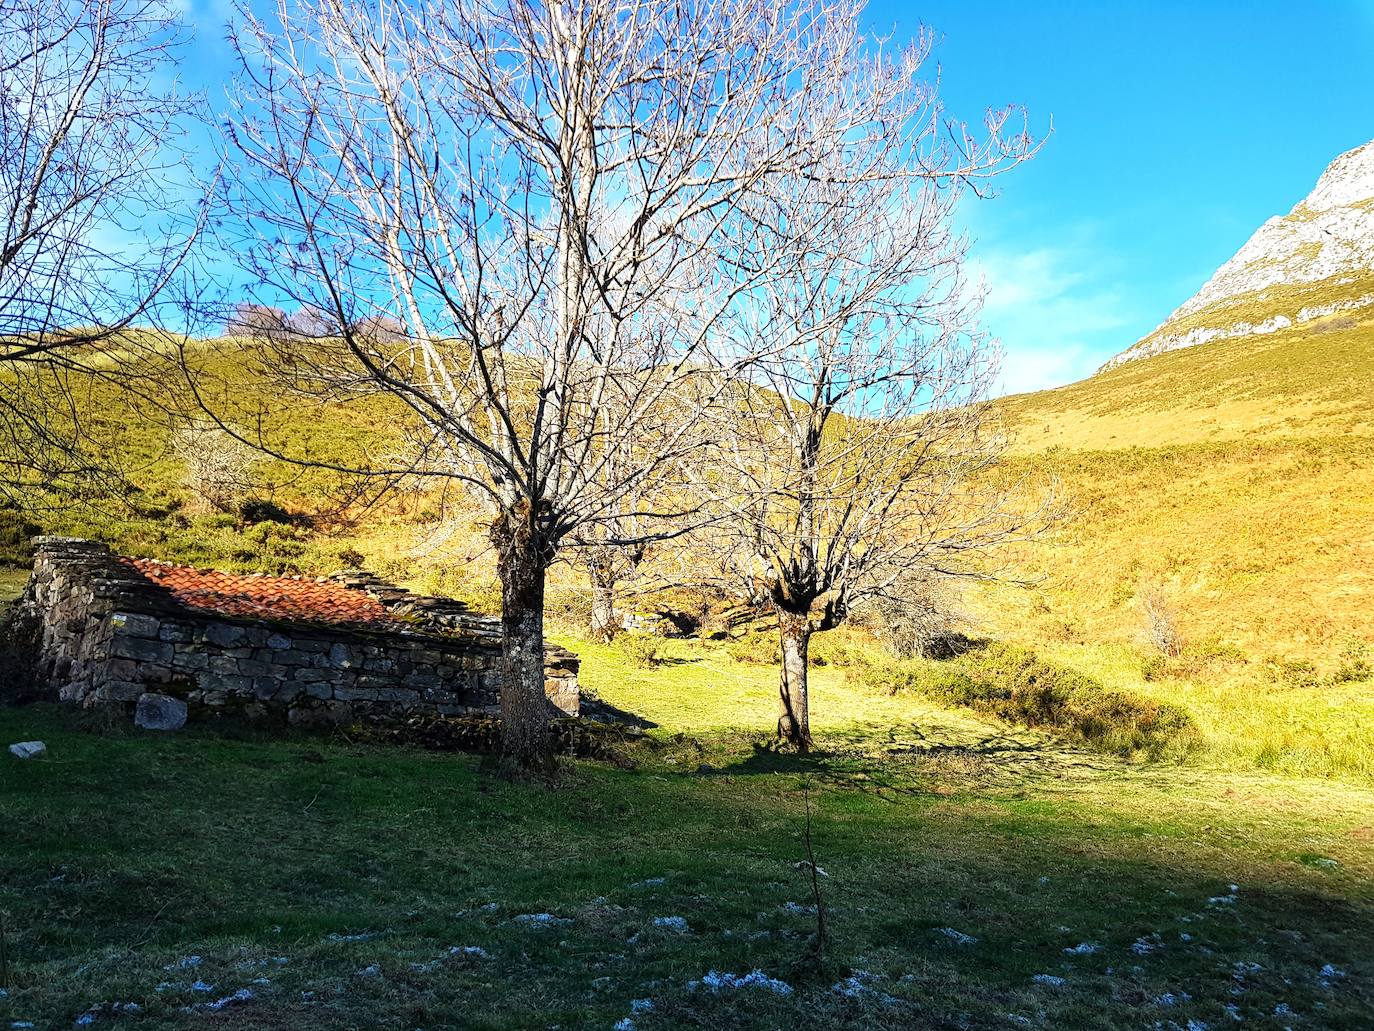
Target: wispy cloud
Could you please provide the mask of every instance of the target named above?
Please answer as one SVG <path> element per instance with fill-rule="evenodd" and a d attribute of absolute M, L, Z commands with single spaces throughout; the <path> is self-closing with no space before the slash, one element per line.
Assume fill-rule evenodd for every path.
<path fill-rule="evenodd" d="M 1052 245 L 1040 245 L 1023 249 L 1007 241 L 972 248 L 972 275 L 981 278 L 985 292 L 984 326 L 1002 342 L 1003 356 L 1000 390 L 1004 393 L 1019 393 L 1061 385 L 1090 375 L 1103 360 L 1132 343 L 1130 328 L 1136 321 L 1112 268 L 1114 263 L 1093 244 L 1090 232 L 1080 231 L 1074 238 Z"/>

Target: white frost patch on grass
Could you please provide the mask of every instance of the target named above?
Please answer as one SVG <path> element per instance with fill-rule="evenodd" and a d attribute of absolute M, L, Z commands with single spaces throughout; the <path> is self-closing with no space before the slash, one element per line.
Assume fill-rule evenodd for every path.
<path fill-rule="evenodd" d="M 180 969 L 188 969 L 198 967 L 202 964 L 203 960 L 201 956 L 197 955 L 188 955 L 166 965 L 164 969 L 169 971 Z"/>
<path fill-rule="evenodd" d="M 631 999 L 630 1006 L 632 1015 L 649 1012 L 654 1009 L 654 1001 L 649 998 Z"/>
<path fill-rule="evenodd" d="M 633 1020 L 629 1017 L 624 1017 L 613 1026 L 613 1031 L 636 1031 L 636 1026 Z"/>
<path fill-rule="evenodd" d="M 366 977 L 377 977 L 381 975 L 381 970 L 379 965 L 374 963 L 355 972 L 355 976 Z"/>
<path fill-rule="evenodd" d="M 968 945 L 977 944 L 978 939 L 972 936 L 953 928 L 948 927 L 938 928 L 938 933 L 942 935 L 957 944 L 964 945 Z"/>
<path fill-rule="evenodd" d="M 1158 935 L 1152 935 L 1139 937 L 1130 947 L 1130 951 L 1136 955 L 1143 956 L 1151 954 L 1163 947 Z"/>
<path fill-rule="evenodd" d="M 660 917 L 654 917 L 652 922 L 655 927 L 663 928 L 680 934 L 689 932 L 689 926 L 687 920 L 681 916 L 664 916 Z"/>
<path fill-rule="evenodd" d="M 240 988 L 228 996 L 203 1004 L 199 1007 L 211 1011 L 219 1011 L 232 1004 L 249 1001 L 254 998 L 254 994 L 250 988 Z"/>
<path fill-rule="evenodd" d="M 793 994 L 793 988 L 785 982 L 768 976 L 760 969 L 756 969 L 743 975 L 711 970 L 698 981 L 689 982 L 688 989 L 695 990 L 699 986 L 713 992 L 750 988 L 756 988 L 766 990 L 778 995 L 786 996 Z"/>
<path fill-rule="evenodd" d="M 1064 954 L 1077 955 L 1090 955 L 1102 951 L 1102 947 L 1100 944 L 1091 942 L 1082 942 L 1075 946 L 1063 949 Z"/>
<path fill-rule="evenodd" d="M 780 908 L 786 912 L 795 915 L 815 915 L 816 909 L 814 905 L 807 905 L 791 901 L 783 903 Z"/>
<path fill-rule="evenodd" d="M 633 889 L 643 889 L 661 887 L 666 884 L 666 878 L 661 876 L 648 878 L 638 882 L 632 883 L 629 887 Z"/>
<path fill-rule="evenodd" d="M 1191 1001 L 1191 994 L 1181 991 L 1177 993 L 1171 992 L 1166 992 L 1156 997 L 1154 1001 L 1156 1005 L 1172 1007 L 1173 1006 Z"/>
<path fill-rule="evenodd" d="M 1064 986 L 1066 982 L 1065 978 L 1050 974 L 1040 973 L 1032 976 L 1031 980 L 1035 983 L 1045 986 L 1058 988 Z"/>
<path fill-rule="evenodd" d="M 1236 1022 L 1244 1021 L 1239 1008 L 1236 1003 L 1227 1003 L 1223 1008 L 1230 1019 Z"/>
<path fill-rule="evenodd" d="M 1325 988 L 1330 988 L 1333 981 L 1345 978 L 1347 976 L 1346 971 L 1331 964 L 1331 962 L 1323 965 L 1319 972 L 1318 976 L 1320 985 Z"/>
<path fill-rule="evenodd" d="M 381 936 L 382 932 L 370 932 L 351 934 L 340 934 L 335 932 L 326 936 L 328 941 L 339 943 L 352 943 L 369 941 Z"/>
<path fill-rule="evenodd" d="M 536 926 L 547 927 L 568 925 L 572 923 L 572 919 L 559 917 L 549 913 L 542 913 L 520 914 L 513 917 L 512 922 L 527 926 Z"/>
<path fill-rule="evenodd" d="M 447 954 L 454 957 L 461 956 L 468 956 L 473 958 L 484 959 L 489 958 L 490 954 L 481 946 L 468 945 L 464 946 L 452 946 L 447 950 Z"/>

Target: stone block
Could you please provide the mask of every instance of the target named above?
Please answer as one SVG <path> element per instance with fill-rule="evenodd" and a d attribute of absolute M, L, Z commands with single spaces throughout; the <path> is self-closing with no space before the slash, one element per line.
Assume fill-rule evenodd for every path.
<path fill-rule="evenodd" d="M 146 692 L 146 685 L 140 681 L 109 681 L 99 686 L 97 696 L 109 700 L 121 702 L 135 701 Z"/>
<path fill-rule="evenodd" d="M 237 660 L 237 672 L 242 675 L 258 677 L 268 677 L 278 673 L 271 663 L 263 662 L 255 659 L 245 658 Z"/>
<path fill-rule="evenodd" d="M 20 759 L 35 759 L 47 757 L 47 750 L 45 743 L 41 741 L 26 741 L 10 744 L 8 749 L 10 754 Z"/>
<path fill-rule="evenodd" d="M 274 662 L 284 666 L 298 667 L 311 666 L 313 659 L 312 655 L 295 649 L 288 649 L 275 652 Z"/>
<path fill-rule="evenodd" d="M 209 643 L 221 647 L 231 647 L 243 641 L 246 637 L 245 628 L 227 624 L 216 623 L 209 626 L 205 629 L 204 638 Z"/>
<path fill-rule="evenodd" d="M 208 696 L 211 692 L 224 693 L 250 693 L 253 688 L 253 679 L 249 677 L 238 675 L 221 676 L 212 673 L 204 677 L 202 685 Z"/>
<path fill-rule="evenodd" d="M 121 634 L 132 637 L 158 638 L 161 625 L 161 621 L 153 616 L 145 614 L 116 612 L 110 616 L 110 624 Z"/>
<path fill-rule="evenodd" d="M 421 700 L 418 691 L 401 688 L 384 688 L 375 691 L 376 700 L 388 702 L 408 704 L 416 704 Z"/>
<path fill-rule="evenodd" d="M 267 648 L 277 651 L 288 649 L 292 647 L 292 639 L 280 633 L 273 632 L 268 636 L 265 643 Z"/>
<path fill-rule="evenodd" d="M 325 682 L 315 682 L 313 683 L 305 683 L 304 688 L 305 694 L 309 697 L 316 699 L 329 699 L 334 698 L 335 688 L 332 684 Z"/>
<path fill-rule="evenodd" d="M 329 656 L 329 664 L 337 668 L 355 668 L 361 665 L 362 660 L 357 649 L 341 643 L 336 643 L 330 647 Z"/>
<path fill-rule="evenodd" d="M 335 687 L 332 694 L 334 699 L 345 702 L 368 701 L 376 701 L 378 697 L 378 690 L 374 688 L 356 687 Z"/>
<path fill-rule="evenodd" d="M 138 698 L 134 718 L 135 725 L 144 729 L 163 731 L 171 731 L 179 729 L 186 723 L 188 707 L 185 702 L 167 695 L 151 693 L 144 693 Z"/>
<path fill-rule="evenodd" d="M 200 651 L 191 651 L 183 648 L 175 651 L 173 659 L 173 668 L 191 671 L 202 671 L 208 669 L 210 657 L 207 653 Z"/>
<path fill-rule="evenodd" d="M 105 679 L 130 681 L 138 679 L 139 674 L 139 663 L 129 659 L 112 659 L 105 662 L 102 673 Z"/>
<path fill-rule="evenodd" d="M 158 636 L 160 640 L 171 642 L 189 642 L 194 638 L 190 626 L 164 621 L 159 629 Z"/>
<path fill-rule="evenodd" d="M 143 638 L 118 635 L 110 643 L 110 654 L 116 657 L 126 658 L 149 662 L 168 663 L 172 661 L 174 650 L 171 643 Z"/>

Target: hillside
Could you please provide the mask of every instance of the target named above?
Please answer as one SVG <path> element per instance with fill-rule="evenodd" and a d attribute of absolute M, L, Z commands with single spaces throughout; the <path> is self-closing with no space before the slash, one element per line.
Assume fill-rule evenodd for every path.
<path fill-rule="evenodd" d="M 1216 340 L 1266 335 L 1334 315 L 1353 314 L 1374 309 L 1374 145 L 1373 141 L 1337 157 L 1323 173 L 1312 192 L 1285 215 L 1268 219 L 1227 263 L 1196 293 L 1147 336 L 1105 364 L 1104 370 L 1141 358 Z"/>

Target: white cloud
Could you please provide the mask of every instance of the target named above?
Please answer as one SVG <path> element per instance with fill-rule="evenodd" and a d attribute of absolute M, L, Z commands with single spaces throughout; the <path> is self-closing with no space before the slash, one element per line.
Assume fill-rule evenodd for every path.
<path fill-rule="evenodd" d="M 1061 385 L 1090 375 L 1102 361 L 1131 344 L 1129 327 L 1136 322 L 1112 278 L 1112 266 L 1081 232 L 1079 238 L 1062 244 L 1021 250 L 1005 243 L 987 247 L 973 246 L 971 274 L 982 280 L 986 296 L 982 324 L 1002 344 L 1003 358 L 999 389 L 1003 393 L 1019 393 Z"/>

